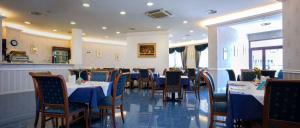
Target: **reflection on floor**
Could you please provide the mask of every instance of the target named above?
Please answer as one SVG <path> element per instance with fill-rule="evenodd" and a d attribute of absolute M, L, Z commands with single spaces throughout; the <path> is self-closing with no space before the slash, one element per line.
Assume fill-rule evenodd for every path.
<path fill-rule="evenodd" d="M 156 94 L 154 98 L 151 97 L 151 91 L 147 90 L 131 89 L 133 90 L 127 89 L 125 93 L 125 122 L 123 125 L 119 112 L 117 113 L 116 118 L 117 127 L 124 128 L 201 128 L 207 128 L 208 122 L 208 105 L 207 92 L 205 88 L 202 88 L 200 95 L 200 102 L 196 99 L 194 93 L 188 93 L 186 98 L 180 103 L 168 102 L 164 108 L 162 100 L 162 94 Z M 92 128 L 103 128 L 112 127 L 110 116 L 103 120 L 100 120 L 97 116 L 93 116 L 92 124 Z M 33 126 L 34 118 L 26 120 L 20 121 L 15 123 L 4 126 L 0 126 L 2 128 L 32 128 Z M 77 123 L 72 125 L 73 128 L 82 127 L 81 123 Z M 47 127 L 51 128 L 52 126 L 51 121 L 47 122 Z"/>

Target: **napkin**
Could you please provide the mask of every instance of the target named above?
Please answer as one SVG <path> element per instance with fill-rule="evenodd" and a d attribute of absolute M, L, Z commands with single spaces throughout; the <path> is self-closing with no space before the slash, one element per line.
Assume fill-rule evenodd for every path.
<path fill-rule="evenodd" d="M 257 90 L 263 90 L 264 86 L 265 88 L 266 82 L 267 81 L 261 81 L 261 83 L 257 86 Z"/>

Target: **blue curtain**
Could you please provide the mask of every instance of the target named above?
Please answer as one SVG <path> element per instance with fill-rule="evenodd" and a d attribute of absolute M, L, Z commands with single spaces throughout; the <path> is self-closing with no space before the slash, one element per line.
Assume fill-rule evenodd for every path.
<path fill-rule="evenodd" d="M 181 53 L 184 52 L 185 48 L 186 47 L 177 47 L 173 48 L 169 48 L 169 54 L 171 54 L 175 52 L 176 51 Z"/>
<path fill-rule="evenodd" d="M 199 59 L 201 55 L 201 52 L 207 48 L 208 46 L 208 44 L 202 44 L 200 45 L 195 45 L 195 58 L 196 68 L 198 68 L 199 67 L 200 59 Z"/>

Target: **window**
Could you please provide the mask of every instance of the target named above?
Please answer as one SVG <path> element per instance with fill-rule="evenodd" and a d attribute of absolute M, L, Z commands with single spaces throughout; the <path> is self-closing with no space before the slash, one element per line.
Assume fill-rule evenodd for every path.
<path fill-rule="evenodd" d="M 256 41 L 250 42 L 250 64 L 250 68 L 258 67 L 258 68 L 266 70 L 277 70 L 277 71 L 283 68 L 283 53 L 282 44 L 282 40 L 281 38 L 279 39 L 272 39 L 268 40 Z"/>
<path fill-rule="evenodd" d="M 170 54 L 169 55 L 169 67 L 173 67 L 182 68 L 182 64 L 181 53 L 180 53 L 176 51 L 174 53 Z"/>
<path fill-rule="evenodd" d="M 203 51 L 202 51 L 199 57 L 199 65 L 197 66 L 202 67 L 208 67 L 208 48 L 207 48 Z"/>

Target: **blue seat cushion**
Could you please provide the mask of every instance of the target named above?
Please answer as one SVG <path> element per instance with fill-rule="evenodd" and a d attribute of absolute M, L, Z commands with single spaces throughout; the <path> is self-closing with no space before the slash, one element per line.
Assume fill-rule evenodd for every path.
<path fill-rule="evenodd" d="M 214 102 L 213 109 L 214 107 L 214 112 L 222 113 L 226 113 L 227 111 L 227 103 L 225 102 Z"/>
<path fill-rule="evenodd" d="M 107 96 L 103 98 L 98 101 L 98 106 L 112 106 L 112 96 Z M 119 105 L 123 104 L 121 99 L 116 99 L 115 104 L 115 106 L 119 106 Z"/>
<path fill-rule="evenodd" d="M 86 104 L 78 103 L 71 103 L 70 101 L 69 106 L 69 112 L 71 113 L 76 111 L 80 109 L 84 109 L 88 107 L 87 106 Z M 47 108 L 46 110 L 45 108 L 45 113 L 58 114 L 64 114 L 64 109 L 62 108 L 63 109 L 51 108 Z"/>
<path fill-rule="evenodd" d="M 227 97 L 226 93 L 215 93 L 213 94 L 214 100 L 214 101 L 221 102 L 226 102 L 227 101 Z"/>

